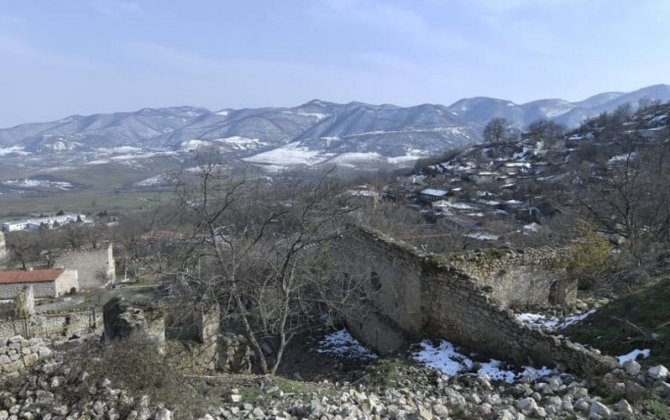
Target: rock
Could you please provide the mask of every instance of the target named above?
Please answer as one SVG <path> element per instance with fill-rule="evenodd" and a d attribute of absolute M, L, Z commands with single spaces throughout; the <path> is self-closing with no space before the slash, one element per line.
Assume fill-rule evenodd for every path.
<path fill-rule="evenodd" d="M 623 399 L 614 405 L 614 410 L 615 408 L 616 412 L 625 416 L 632 416 L 634 415 L 634 411 L 632 407 L 628 402 L 627 400 Z"/>
<path fill-rule="evenodd" d="M 4 410 L 0 410 L 0 420 L 5 420 L 9 418 L 9 414 L 8 411 Z"/>
<path fill-rule="evenodd" d="M 533 415 L 535 417 L 543 418 L 547 417 L 547 413 L 545 409 L 542 407 L 538 407 L 538 408 L 534 410 Z"/>
<path fill-rule="evenodd" d="M 36 404 L 43 405 L 47 405 L 53 403 L 54 399 L 54 395 L 50 392 L 45 391 L 41 390 L 37 390 L 35 394 L 35 400 Z"/>
<path fill-rule="evenodd" d="M 166 408 L 162 408 L 158 409 L 154 416 L 154 420 L 171 420 L 172 418 L 172 412 Z"/>
<path fill-rule="evenodd" d="M 635 382 L 629 381 L 626 383 L 625 396 L 627 400 L 633 401 L 637 401 L 641 399 L 648 391 L 641 385 Z"/>
<path fill-rule="evenodd" d="M 657 381 L 654 385 L 654 391 L 659 395 L 664 397 L 669 396 L 670 396 L 670 386 L 667 382 L 661 381 Z"/>
<path fill-rule="evenodd" d="M 602 403 L 598 401 L 592 401 L 589 411 L 589 418 L 605 418 L 605 419 L 609 418 L 611 414 L 611 410 L 607 406 Z"/>
<path fill-rule="evenodd" d="M 668 376 L 668 370 L 665 366 L 661 365 L 657 365 L 648 369 L 648 375 L 652 378 L 658 380 L 663 380 L 667 378 Z"/>
<path fill-rule="evenodd" d="M 633 360 L 629 360 L 625 362 L 624 361 L 623 367 L 625 372 L 629 374 L 634 376 L 640 373 L 641 369 L 641 366 L 637 361 Z"/>
<path fill-rule="evenodd" d="M 66 416 L 68 413 L 68 407 L 65 405 L 57 405 L 50 408 L 51 413 L 60 416 Z"/>
<path fill-rule="evenodd" d="M 431 412 L 427 408 L 423 406 L 419 406 L 417 413 L 418 418 L 422 420 L 432 420 L 433 416 Z"/>
<path fill-rule="evenodd" d="M 575 402 L 574 405 L 574 410 L 581 412 L 585 412 L 589 411 L 590 407 L 590 405 L 588 401 L 584 398 L 581 398 Z"/>
<path fill-rule="evenodd" d="M 569 413 L 571 413 L 576 410 L 575 409 L 572 404 L 572 401 L 566 399 L 565 398 L 561 404 L 561 410 L 566 411 Z"/>
<path fill-rule="evenodd" d="M 37 354 L 27 354 L 23 356 L 23 362 L 26 367 L 29 367 L 34 365 L 38 360 L 39 359 Z"/>
<path fill-rule="evenodd" d="M 238 394 L 232 394 L 229 396 L 229 400 L 234 403 L 238 403 L 241 402 L 242 398 L 242 396 Z"/>
<path fill-rule="evenodd" d="M 537 403 L 534 399 L 530 397 L 526 397 L 526 398 L 521 399 L 516 402 L 515 407 L 519 410 L 523 412 L 529 412 L 534 410 L 538 407 Z"/>
<path fill-rule="evenodd" d="M 440 404 L 437 404 L 433 405 L 433 413 L 439 418 L 448 418 L 449 416 L 449 412 L 447 408 L 444 405 Z"/>

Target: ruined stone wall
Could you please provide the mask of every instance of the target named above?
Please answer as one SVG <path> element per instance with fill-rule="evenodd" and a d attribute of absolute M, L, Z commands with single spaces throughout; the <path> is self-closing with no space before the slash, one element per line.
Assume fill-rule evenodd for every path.
<path fill-rule="evenodd" d="M 70 337 L 73 335 L 81 336 L 89 333 L 101 332 L 103 323 L 101 311 L 92 312 L 90 311 L 83 311 L 79 312 L 74 312 L 34 315 L 27 321 L 22 320 L 14 317 L 0 320 L 0 340 L 8 338 L 17 335 L 36 337 Z"/>
<path fill-rule="evenodd" d="M 515 250 L 497 248 L 451 255 L 446 259 L 449 265 L 459 269 L 475 279 L 478 284 L 488 286 L 492 294 L 504 307 L 542 304 L 548 302 L 552 303 L 563 304 L 576 297 L 576 281 L 570 281 L 564 270 L 558 269 L 557 264 L 565 255 L 561 250 L 549 248 Z"/>
<path fill-rule="evenodd" d="M 79 283 L 82 289 L 89 289 L 102 287 L 109 282 L 114 283 L 116 278 L 112 244 L 110 243 L 98 249 L 93 249 L 78 251 L 69 251 L 58 257 L 55 262 L 54 266 L 61 266 L 67 269 L 77 270 L 79 274 Z"/>
<path fill-rule="evenodd" d="M 34 365 L 39 359 L 49 357 L 53 354 L 51 350 L 44 341 L 38 338 L 25 339 L 23 336 L 13 336 L 9 338 L 0 338 L 0 375 L 13 374 L 27 367 Z"/>
<path fill-rule="evenodd" d="M 346 270 L 348 275 L 355 276 L 354 282 L 360 281 L 364 291 L 360 298 L 367 303 L 360 308 L 369 308 L 353 315 L 347 323 L 350 330 L 356 335 L 365 337 L 372 347 L 384 353 L 392 352 L 398 349 L 407 340 L 417 336 L 422 327 L 421 284 L 421 263 L 413 254 L 398 252 L 395 245 L 385 238 L 378 238 L 362 230 L 356 230 L 349 233 L 339 249 L 341 261 L 346 261 Z"/>
<path fill-rule="evenodd" d="M 370 250 L 366 255 L 360 251 L 351 253 L 350 265 L 374 263 L 370 268 L 390 267 L 382 272 L 386 277 L 377 295 L 369 300 L 376 313 L 373 322 L 352 329 L 353 334 L 380 353 L 388 353 L 401 349 L 400 345 L 390 346 L 388 341 L 379 338 L 380 333 L 397 331 L 399 326 L 408 329 L 402 334 L 407 337 L 412 335 L 446 339 L 485 355 L 522 364 L 530 363 L 537 366 L 561 364 L 574 372 L 589 374 L 606 372 L 617 366 L 616 361 L 525 325 L 516 320 L 511 312 L 492 296 L 492 290 L 482 285 L 462 270 L 448 264 L 446 259 L 422 253 L 412 247 L 370 230 L 352 227 L 342 240 L 343 248 L 352 249 L 362 247 Z M 395 301 L 395 292 L 404 286 L 412 295 L 406 300 L 401 296 Z M 404 320 L 404 308 L 411 309 Z M 356 325 L 356 318 L 348 323 Z"/>

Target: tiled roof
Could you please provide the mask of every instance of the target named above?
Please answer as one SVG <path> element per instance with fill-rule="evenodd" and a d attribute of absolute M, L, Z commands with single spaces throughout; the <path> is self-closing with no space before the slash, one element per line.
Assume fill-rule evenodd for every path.
<path fill-rule="evenodd" d="M 64 271 L 64 269 L 40 269 L 42 270 L 22 271 L 24 270 L 8 271 L 0 271 L 0 284 L 22 283 L 43 282 L 49 282 L 53 281 L 61 275 Z"/>

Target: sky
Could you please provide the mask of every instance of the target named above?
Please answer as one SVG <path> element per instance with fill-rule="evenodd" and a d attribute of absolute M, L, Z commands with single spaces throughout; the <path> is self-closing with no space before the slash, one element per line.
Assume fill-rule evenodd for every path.
<path fill-rule="evenodd" d="M 508 99 L 518 103 L 549 97 L 576 101 L 604 91 L 629 91 L 653 84 L 670 83 L 670 24 L 670 1 L 660 0 L 191 0 L 0 0 L 0 128 L 24 123 L 59 119 L 69 115 L 133 110 L 149 107 L 192 105 L 212 109 L 298 105 L 314 98 L 343 103 L 353 101 L 407 105 L 439 103 L 448 105 L 463 97 L 484 96 Z"/>

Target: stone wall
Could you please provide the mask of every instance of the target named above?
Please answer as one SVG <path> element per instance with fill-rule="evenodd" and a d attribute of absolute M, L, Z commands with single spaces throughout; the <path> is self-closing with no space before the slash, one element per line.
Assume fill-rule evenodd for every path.
<path fill-rule="evenodd" d="M 79 312 L 73 312 L 53 314 L 40 314 L 32 316 L 29 320 L 25 320 L 14 318 L 0 320 L 0 340 L 17 335 L 36 337 L 53 337 L 57 336 L 68 337 L 75 335 L 81 336 L 85 334 L 100 332 L 102 329 L 102 315 L 99 311 L 95 312 L 89 311 L 83 311 Z"/>
<path fill-rule="evenodd" d="M 372 309 L 371 316 L 351 318 L 348 323 L 353 334 L 378 352 L 385 354 L 399 350 L 415 336 L 447 339 L 484 355 L 521 364 L 544 365 L 552 366 L 560 364 L 577 373 L 590 374 L 607 372 L 618 365 L 614 360 L 520 323 L 509 310 L 504 309 L 503 304 L 494 298 L 492 288 L 480 284 L 465 272 L 449 264 L 446 259 L 423 253 L 408 245 L 368 229 L 353 227 L 342 237 L 340 250 L 351 271 L 367 265 L 380 276 L 371 286 L 376 292 L 365 297 L 366 306 Z M 402 291 L 409 292 L 408 296 L 396 295 Z M 401 342 L 399 335 L 406 339 Z"/>
<path fill-rule="evenodd" d="M 219 362 L 219 357 L 221 345 L 220 340 L 220 310 L 217 303 L 196 305 L 186 308 L 178 305 L 167 313 L 166 330 L 174 341 L 168 350 L 170 354 L 178 363 L 178 367 L 195 372 L 208 372 L 217 369 Z"/>
<path fill-rule="evenodd" d="M 2 231 L 0 231 L 0 270 L 5 269 L 5 265 L 7 262 L 8 257 L 6 248 L 6 244 L 5 237 Z"/>
<path fill-rule="evenodd" d="M 34 365 L 39 359 L 50 357 L 52 352 L 45 342 L 38 338 L 25 339 L 21 336 L 13 336 L 10 338 L 0 338 L 0 374 L 4 375 L 9 374 L 13 374 L 27 367 Z"/>
<path fill-rule="evenodd" d="M 348 261 L 348 275 L 357 277 L 353 281 L 360 284 L 362 288 L 362 299 L 366 302 L 361 311 L 349 320 L 348 327 L 354 333 L 359 335 L 365 333 L 369 340 L 375 341 L 373 347 L 384 352 L 391 352 L 407 340 L 418 337 L 417 332 L 422 329 L 421 284 L 421 263 L 411 253 L 397 253 L 394 245 L 390 242 L 350 234 L 345 247 L 340 249 L 342 261 Z M 375 241 L 374 245 L 369 244 L 370 239 Z"/>
<path fill-rule="evenodd" d="M 55 281 L 55 297 L 70 293 L 73 289 L 76 291 L 80 289 L 78 278 L 78 271 L 74 270 L 66 269 Z"/>
<path fill-rule="evenodd" d="M 56 258 L 54 266 L 61 266 L 68 269 L 78 270 L 79 275 L 79 283 L 82 289 L 89 289 L 103 287 L 108 283 L 112 283 L 116 282 L 115 265 L 113 254 L 113 245 L 110 243 L 98 249 L 93 249 L 77 251 L 69 251 Z"/>
<path fill-rule="evenodd" d="M 577 282 L 569 279 L 564 269 L 559 269 L 557 263 L 566 255 L 561 250 L 550 248 L 516 250 L 495 248 L 478 251 L 450 255 L 447 259 L 448 265 L 459 269 L 475 280 L 478 284 L 488 286 L 491 290 L 491 295 L 499 301 L 504 307 L 531 305 L 549 303 L 563 304 L 576 298 Z"/>
<path fill-rule="evenodd" d="M 35 298 L 44 297 L 56 297 L 56 286 L 54 281 L 48 281 L 50 282 L 10 283 L 0 284 L 0 299 L 14 299 L 24 287 L 29 286 L 33 287 Z"/>
<path fill-rule="evenodd" d="M 162 307 L 154 305 L 149 302 L 136 302 L 130 303 L 126 301 L 121 297 L 114 297 L 104 305 L 103 310 L 104 338 L 105 342 L 112 340 L 126 338 L 135 333 L 139 333 L 154 341 L 160 353 L 164 353 L 166 344 L 165 329 L 165 313 Z"/>

